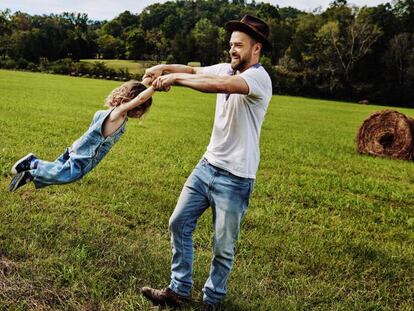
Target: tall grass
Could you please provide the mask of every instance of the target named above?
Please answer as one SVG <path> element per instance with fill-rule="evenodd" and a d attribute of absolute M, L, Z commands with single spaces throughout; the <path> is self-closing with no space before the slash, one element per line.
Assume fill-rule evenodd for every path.
<path fill-rule="evenodd" d="M 151 310 L 152 306 L 138 291 L 143 286 L 163 287 L 169 283 L 170 252 L 168 220 L 184 182 L 202 155 L 209 141 L 214 115 L 215 96 L 175 87 L 168 93 L 156 93 L 150 115 L 142 125 L 130 119 L 125 135 L 96 169 L 77 183 L 35 190 L 31 184 L 11 194 L 7 191 L 12 163 L 30 151 L 45 159 L 53 160 L 87 128 L 95 111 L 102 108 L 104 98 L 119 82 L 106 81 L 41 74 L 0 71 L 0 202 L 0 304 L 4 309 L 25 310 L 65 309 L 70 310 Z M 383 107 L 281 96 L 273 96 L 261 134 L 261 163 L 249 209 L 243 224 L 223 310 L 411 310 L 414 303 L 414 163 L 363 156 L 356 154 L 354 140 L 357 128 L 370 113 Z M 200 220 L 195 234 L 194 299 L 184 310 L 199 310 L 201 305 L 201 289 L 208 275 L 211 252 L 211 212 L 207 211 Z M 398 109 L 413 117 L 414 110 Z"/>

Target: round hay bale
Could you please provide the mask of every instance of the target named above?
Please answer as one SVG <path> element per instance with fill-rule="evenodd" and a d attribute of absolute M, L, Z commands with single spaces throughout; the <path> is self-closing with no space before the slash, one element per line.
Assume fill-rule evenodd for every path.
<path fill-rule="evenodd" d="M 375 156 L 388 157 L 396 159 L 412 160 L 414 156 L 414 120 L 409 118 L 403 114 L 392 110 L 382 110 L 384 111 L 375 112 L 363 122 L 358 131 L 356 139 L 358 153 L 371 155 Z"/>

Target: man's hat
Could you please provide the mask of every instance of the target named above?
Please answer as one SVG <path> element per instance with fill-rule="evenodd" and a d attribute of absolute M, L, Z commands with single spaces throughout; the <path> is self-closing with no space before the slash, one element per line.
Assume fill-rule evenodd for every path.
<path fill-rule="evenodd" d="M 263 21 L 253 16 L 249 15 L 245 15 L 240 21 L 234 20 L 229 21 L 225 25 L 226 29 L 230 32 L 236 31 L 240 31 L 245 33 L 251 36 L 259 42 L 263 44 L 263 48 L 266 50 L 271 50 L 271 45 L 268 39 L 269 33 L 269 28 L 267 24 Z"/>

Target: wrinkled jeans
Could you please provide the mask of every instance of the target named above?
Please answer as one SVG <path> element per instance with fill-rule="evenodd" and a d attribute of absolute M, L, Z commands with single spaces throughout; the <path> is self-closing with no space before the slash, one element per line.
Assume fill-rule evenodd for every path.
<path fill-rule="evenodd" d="M 203 289 L 203 301 L 213 304 L 218 303 L 226 293 L 226 283 L 233 264 L 235 244 L 238 236 L 241 221 L 247 209 L 250 195 L 253 189 L 254 179 L 238 177 L 225 170 L 216 167 L 210 164 L 203 158 L 188 178 L 183 188 L 175 209 L 170 219 L 169 226 L 171 237 L 172 251 L 171 278 L 170 289 L 182 296 L 190 296 L 193 283 L 192 279 L 193 261 L 193 233 L 196 227 L 197 220 L 208 207 L 212 208 L 214 230 L 213 255 L 209 277 L 206 282 Z"/>
<path fill-rule="evenodd" d="M 65 184 L 73 182 L 81 178 L 95 166 L 101 160 L 85 156 L 79 156 L 71 153 L 69 148 L 53 162 L 38 160 L 37 169 L 31 170 L 31 174 L 35 177 L 33 181 L 36 188 L 42 188 L 51 185 Z"/>

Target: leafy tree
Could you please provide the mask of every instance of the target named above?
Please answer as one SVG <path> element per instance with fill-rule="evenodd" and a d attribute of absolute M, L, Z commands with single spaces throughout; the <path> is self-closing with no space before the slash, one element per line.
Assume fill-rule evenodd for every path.
<path fill-rule="evenodd" d="M 288 6 L 290 7 L 279 8 L 278 11 L 282 19 L 295 19 L 299 16 L 305 13 L 295 8 Z"/>
<path fill-rule="evenodd" d="M 386 66 L 386 88 L 388 92 L 387 97 L 394 101 L 409 104 L 414 97 L 414 91 L 413 87 L 414 83 L 414 33 L 400 33 L 390 40 L 389 48 L 383 58 Z"/>
<path fill-rule="evenodd" d="M 414 32 L 414 0 L 397 0 L 394 5 L 394 12 L 396 16 L 400 19 L 406 32 Z"/>
<path fill-rule="evenodd" d="M 219 28 L 211 23 L 208 19 L 204 18 L 196 23 L 192 32 L 192 36 L 194 40 L 196 48 L 198 59 L 202 65 L 209 65 L 215 63 L 219 58 L 220 60 L 221 48 L 225 45 L 220 42 Z"/>
<path fill-rule="evenodd" d="M 277 8 L 272 5 L 268 3 L 262 3 L 258 6 L 257 11 L 257 16 L 262 19 L 280 19 L 281 17 Z"/>
<path fill-rule="evenodd" d="M 167 42 L 162 32 L 158 29 L 153 29 L 148 31 L 147 30 L 145 37 L 145 41 L 147 45 L 147 54 L 143 58 L 150 59 L 157 61 L 157 62 L 162 60 L 169 54 L 167 50 L 168 47 Z"/>
<path fill-rule="evenodd" d="M 117 20 L 113 20 L 111 21 L 106 23 L 102 26 L 102 30 L 103 34 L 105 34 L 109 35 L 113 37 L 119 37 L 121 36 L 123 32 L 123 28 L 121 23 Z"/>
<path fill-rule="evenodd" d="M 9 54 L 11 41 L 10 38 L 11 33 L 12 35 L 12 24 L 10 20 L 10 15 L 11 11 L 7 9 L 3 11 L 0 11 L 0 55 L 4 58 Z"/>
<path fill-rule="evenodd" d="M 381 35 L 382 33 L 380 29 L 377 25 L 370 22 L 366 15 L 366 11 L 363 9 L 359 11 L 350 25 L 343 30 L 344 35 L 341 34 L 340 25 L 338 21 L 331 21 L 322 26 L 317 35 L 322 49 L 326 51 L 324 54 L 328 54 L 327 59 L 322 59 L 320 64 L 332 64 L 331 57 L 334 57 L 335 61 L 339 64 L 347 85 L 351 80 L 351 73 L 358 61 L 361 59 L 370 51 L 371 47 Z"/>
<path fill-rule="evenodd" d="M 145 41 L 145 33 L 142 29 L 138 28 L 134 28 L 127 33 L 126 40 L 126 57 L 129 59 L 135 59 L 137 60 L 142 59 L 146 52 L 146 49 L 147 45 Z"/>
<path fill-rule="evenodd" d="M 105 35 L 100 36 L 97 41 L 98 47 L 98 52 L 104 59 L 123 58 L 123 54 L 124 48 L 123 42 L 119 39 L 114 37 L 114 36 L 107 34 L 103 34 Z"/>

